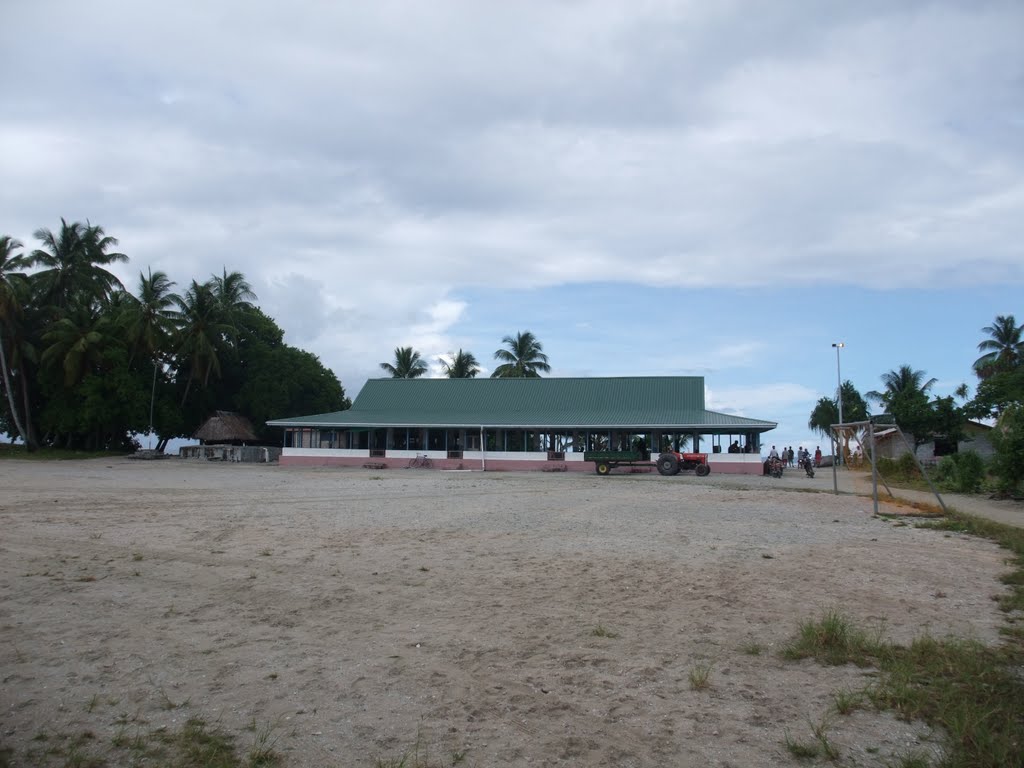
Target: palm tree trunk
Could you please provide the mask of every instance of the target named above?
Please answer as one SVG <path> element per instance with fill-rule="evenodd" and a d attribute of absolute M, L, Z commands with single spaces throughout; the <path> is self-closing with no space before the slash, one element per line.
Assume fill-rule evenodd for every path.
<path fill-rule="evenodd" d="M 38 450 L 39 446 L 31 416 L 27 375 L 21 376 L 24 423 L 26 430 L 25 439 L 27 450 L 31 452 Z"/>
<path fill-rule="evenodd" d="M 190 374 L 183 397 L 181 401 L 180 407 L 184 407 L 191 387 L 192 379 L 192 375 Z"/>
<path fill-rule="evenodd" d="M 0 339 L 0 367 L 2 369 L 4 384 L 12 417 L 15 423 L 15 427 L 23 440 L 28 447 L 28 442 L 27 434 L 19 416 L 15 403 L 11 381 L 2 339 Z"/>

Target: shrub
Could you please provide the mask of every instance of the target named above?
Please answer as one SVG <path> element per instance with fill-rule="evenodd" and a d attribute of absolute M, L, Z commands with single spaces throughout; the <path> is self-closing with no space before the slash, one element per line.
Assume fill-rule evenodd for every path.
<path fill-rule="evenodd" d="M 907 479 L 920 478 L 921 474 L 914 456 L 911 453 L 907 452 L 900 455 L 896 462 L 898 472 L 902 478 Z"/>
<path fill-rule="evenodd" d="M 1000 490 L 1005 493 L 1015 493 L 1021 486 L 1024 481 L 1024 405 L 1011 405 L 1004 410 L 991 434 L 991 441 L 995 451 L 992 462 L 993 473 L 998 477 Z"/>
<path fill-rule="evenodd" d="M 878 470 L 881 475 L 887 479 L 905 481 L 922 477 L 912 453 L 905 452 L 896 459 L 881 457 L 877 460 Z"/>
<path fill-rule="evenodd" d="M 886 457 L 880 457 L 876 460 L 878 473 L 887 479 L 895 478 L 897 471 L 897 467 L 896 463 L 893 459 Z"/>
<path fill-rule="evenodd" d="M 961 492 L 975 492 L 980 489 L 985 478 L 986 468 L 984 459 L 975 451 L 966 451 L 957 455 L 958 479 L 957 490 Z"/>

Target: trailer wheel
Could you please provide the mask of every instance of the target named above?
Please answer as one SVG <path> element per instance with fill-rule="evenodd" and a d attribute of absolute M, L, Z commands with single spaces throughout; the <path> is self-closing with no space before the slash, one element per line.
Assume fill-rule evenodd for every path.
<path fill-rule="evenodd" d="M 711 470 L 709 465 L 705 464 L 697 464 L 695 471 L 697 476 L 703 477 L 709 475 Z"/>
<path fill-rule="evenodd" d="M 611 466 L 606 462 L 597 462 L 595 466 L 595 470 L 597 474 L 603 476 L 607 476 L 610 472 Z"/>
<path fill-rule="evenodd" d="M 679 465 L 677 457 L 671 454 L 666 454 L 659 457 L 657 464 L 657 468 L 659 473 L 664 476 L 673 476 L 679 473 Z"/>

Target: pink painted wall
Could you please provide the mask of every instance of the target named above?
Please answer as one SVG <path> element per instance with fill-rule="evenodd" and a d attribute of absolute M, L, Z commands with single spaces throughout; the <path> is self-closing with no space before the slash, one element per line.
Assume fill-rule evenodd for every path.
<path fill-rule="evenodd" d="M 362 467 L 367 464 L 383 464 L 389 469 L 407 468 L 409 463 L 409 458 L 379 458 L 324 456 L 292 456 L 282 455 L 279 461 L 281 466 L 329 467 L 334 466 Z M 487 459 L 486 471 L 504 471 L 595 472 L 594 463 L 577 461 L 566 462 L 541 460 L 503 460 Z M 734 463 L 717 461 L 712 464 L 712 473 L 762 475 L 762 465 L 758 463 Z M 477 459 L 432 459 L 432 470 L 481 470 L 481 462 Z M 644 466 L 619 466 L 611 471 L 616 474 L 649 473 L 656 471 L 654 465 Z"/>

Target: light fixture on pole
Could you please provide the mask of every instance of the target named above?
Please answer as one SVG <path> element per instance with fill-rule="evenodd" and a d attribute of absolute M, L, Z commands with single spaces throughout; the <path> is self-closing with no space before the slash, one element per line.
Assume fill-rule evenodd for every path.
<path fill-rule="evenodd" d="M 832 347 L 836 349 L 837 361 L 837 400 L 839 423 L 843 423 L 842 385 L 840 366 L 840 349 L 846 345 L 842 342 L 832 343 Z M 841 447 L 838 451 L 837 461 L 842 464 L 842 452 Z"/>

